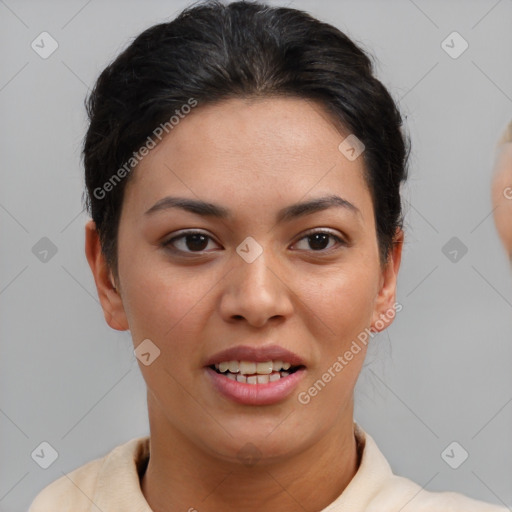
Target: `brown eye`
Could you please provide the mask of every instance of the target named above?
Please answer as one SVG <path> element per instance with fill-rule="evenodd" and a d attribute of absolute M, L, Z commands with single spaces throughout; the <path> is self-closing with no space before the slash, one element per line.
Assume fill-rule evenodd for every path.
<path fill-rule="evenodd" d="M 183 233 L 180 235 L 172 238 L 162 244 L 164 246 L 176 252 L 191 253 L 205 251 L 208 247 L 210 242 L 214 242 L 211 237 L 201 232 L 191 231 Z"/>
<path fill-rule="evenodd" d="M 317 233 L 308 236 L 309 243 L 310 247 L 314 250 L 321 250 L 325 249 L 328 245 L 331 237 L 331 235 L 324 233 Z"/>
<path fill-rule="evenodd" d="M 314 232 L 311 232 L 305 235 L 295 246 L 297 247 L 297 245 L 306 240 L 305 247 L 299 247 L 300 250 L 311 250 L 317 252 L 324 251 L 332 248 L 337 243 L 341 245 L 345 245 L 345 241 L 338 236 L 326 231 L 318 231 Z M 332 240 L 335 243 L 331 243 Z"/>

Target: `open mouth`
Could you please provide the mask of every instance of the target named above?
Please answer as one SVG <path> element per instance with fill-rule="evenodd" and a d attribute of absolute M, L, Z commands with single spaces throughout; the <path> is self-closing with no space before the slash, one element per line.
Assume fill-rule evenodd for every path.
<path fill-rule="evenodd" d="M 292 366 L 289 362 L 276 360 L 271 360 L 263 362 L 245 361 L 231 361 L 225 361 L 208 366 L 217 373 L 237 382 L 249 384 L 267 384 L 271 382 L 275 382 L 292 374 L 305 366 L 302 365 Z"/>

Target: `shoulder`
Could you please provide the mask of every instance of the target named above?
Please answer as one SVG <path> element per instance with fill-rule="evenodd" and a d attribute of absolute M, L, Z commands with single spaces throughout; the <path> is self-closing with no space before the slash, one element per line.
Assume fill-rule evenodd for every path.
<path fill-rule="evenodd" d="M 40 491 L 32 502 L 28 512 L 55 512 L 73 510 L 73 512 L 84 512 L 92 510 L 94 505 L 98 505 L 98 499 L 102 490 L 108 483 L 114 472 L 118 478 L 129 476 L 133 483 L 133 475 L 136 474 L 141 455 L 147 453 L 148 436 L 134 439 L 116 447 L 103 457 L 95 459 L 58 478 Z"/>
<path fill-rule="evenodd" d="M 362 457 L 358 471 L 345 491 L 335 503 L 338 507 L 331 510 L 345 509 L 340 505 L 351 505 L 354 510 L 354 504 L 360 505 L 359 510 L 369 512 L 510 512 L 508 508 L 479 501 L 455 492 L 429 492 L 417 483 L 405 477 L 395 474 L 373 438 L 355 422 L 355 434 Z"/>
<path fill-rule="evenodd" d="M 470 498 L 462 494 L 454 492 L 428 492 L 416 483 L 402 476 L 393 475 L 382 487 L 378 493 L 371 501 L 366 512 L 382 512 L 386 510 L 398 510 L 405 512 L 509 512 L 509 508 L 491 504 Z"/>
<path fill-rule="evenodd" d="M 76 512 L 84 512 L 90 509 L 92 500 L 97 484 L 98 475 L 106 457 L 102 457 L 89 462 L 52 482 L 42 490 L 38 494 L 29 508 L 29 512 L 46 512 L 62 510 L 73 510 Z"/>

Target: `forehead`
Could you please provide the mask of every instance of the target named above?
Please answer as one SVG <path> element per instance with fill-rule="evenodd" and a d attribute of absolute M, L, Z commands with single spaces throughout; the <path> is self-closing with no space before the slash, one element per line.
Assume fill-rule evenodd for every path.
<path fill-rule="evenodd" d="M 337 148 L 336 142 L 346 136 L 334 125 L 333 120 L 322 105 L 310 100 L 291 97 L 275 97 L 271 98 L 234 98 L 211 104 L 200 106 L 182 121 L 169 135 L 170 143 L 175 150 L 188 149 L 196 142 L 196 149 L 206 147 L 216 153 L 236 157 L 240 155 L 260 161 L 269 153 L 275 158 L 284 153 L 281 158 L 289 158 L 297 155 L 307 159 L 310 154 Z"/>
<path fill-rule="evenodd" d="M 317 187 L 329 192 L 336 188 L 345 195 L 369 195 L 363 174 L 364 164 L 362 156 L 352 161 L 346 158 L 337 146 L 350 134 L 338 125 L 322 105 L 314 101 L 290 97 L 277 97 L 260 99 L 230 99 L 212 104 L 200 105 L 182 119 L 170 132 L 137 166 L 125 192 L 125 200 L 137 200 L 147 207 L 164 195 L 164 188 L 175 189 L 200 197 L 224 195 L 232 200 L 247 193 L 252 197 L 280 192 L 281 197 L 288 194 L 295 201 Z"/>

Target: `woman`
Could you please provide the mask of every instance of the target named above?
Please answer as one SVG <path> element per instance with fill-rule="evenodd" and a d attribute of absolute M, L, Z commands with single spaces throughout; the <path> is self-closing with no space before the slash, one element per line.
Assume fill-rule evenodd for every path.
<path fill-rule="evenodd" d="M 185 10 L 176 20 L 147 29 L 101 74 L 88 102 L 90 124 L 83 149 L 90 220 L 86 227 L 86 252 L 107 323 L 114 329 L 130 331 L 147 390 L 150 436 L 132 440 L 49 485 L 33 502 L 30 512 L 67 510 L 136 511 L 300 510 L 321 511 L 505 511 L 455 493 L 430 493 L 406 478 L 395 476 L 373 440 L 353 419 L 353 393 L 371 335 L 389 326 L 400 307 L 395 294 L 403 240 L 400 185 L 406 178 L 407 145 L 401 132 L 401 117 L 385 87 L 373 76 L 369 58 L 340 31 L 297 10 L 240 2 L 224 5 L 213 1 Z"/>

